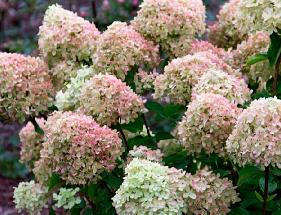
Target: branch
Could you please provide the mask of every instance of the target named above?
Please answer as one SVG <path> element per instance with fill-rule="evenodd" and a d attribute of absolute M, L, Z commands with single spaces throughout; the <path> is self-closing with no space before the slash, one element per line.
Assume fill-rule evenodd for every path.
<path fill-rule="evenodd" d="M 268 196 L 268 189 L 269 177 L 270 169 L 269 171 L 269 166 L 268 166 L 266 167 L 265 168 L 265 178 L 264 187 L 264 191 L 263 200 L 264 200 L 263 204 L 262 215 L 266 215 L 267 200 Z"/>
<path fill-rule="evenodd" d="M 236 173 L 231 162 L 229 161 L 228 160 L 228 164 L 230 171 L 233 184 L 235 187 L 237 185 L 236 174 Z"/>
<path fill-rule="evenodd" d="M 275 97 L 277 94 L 277 90 L 278 78 L 280 70 L 281 58 L 281 56 L 279 56 L 277 62 L 275 66 L 275 71 L 273 83 L 272 88 L 272 92 Z"/>
<path fill-rule="evenodd" d="M 148 125 L 144 114 L 142 114 L 142 116 L 147 132 L 148 136 L 151 137 L 150 130 Z"/>
<path fill-rule="evenodd" d="M 125 135 L 123 131 L 120 122 L 118 128 L 120 129 L 118 129 L 123 139 L 127 153 L 129 150 L 128 143 Z"/>

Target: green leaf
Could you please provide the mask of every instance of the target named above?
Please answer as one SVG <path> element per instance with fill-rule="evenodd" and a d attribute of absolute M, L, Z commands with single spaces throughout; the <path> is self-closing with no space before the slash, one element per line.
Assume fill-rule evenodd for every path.
<path fill-rule="evenodd" d="M 174 139 L 174 137 L 168 132 L 158 132 L 155 134 L 155 138 L 157 142 L 161 140 Z"/>
<path fill-rule="evenodd" d="M 128 143 L 129 149 L 133 149 L 134 146 L 141 146 L 139 145 L 147 146 L 147 147 L 152 149 L 156 149 L 157 147 L 153 138 L 149 136 L 139 136 L 141 135 L 137 136 L 128 140 Z"/>
<path fill-rule="evenodd" d="M 150 100 L 146 102 L 145 107 L 150 111 L 163 115 L 164 113 L 164 111 L 162 105 L 156 102 L 152 101 L 150 101 Z"/>
<path fill-rule="evenodd" d="M 252 190 L 254 189 L 252 188 L 247 186 L 243 189 L 242 190 L 243 194 L 240 194 L 243 196 L 242 201 L 241 203 L 240 203 L 243 208 L 247 208 L 251 206 L 251 207 L 255 207 L 256 205 L 260 205 L 260 201 L 257 199 L 255 194 Z"/>
<path fill-rule="evenodd" d="M 257 198 L 260 202 L 263 202 L 263 197 L 260 195 L 262 194 L 260 194 L 256 191 L 255 190 L 255 194 Z"/>
<path fill-rule="evenodd" d="M 87 208 L 83 211 L 83 215 L 94 215 L 94 210 L 91 208 Z"/>
<path fill-rule="evenodd" d="M 273 193 L 277 188 L 277 183 L 271 179 L 270 179 L 268 183 L 268 193 Z M 259 184 L 260 188 L 263 193 L 264 191 L 265 179 L 263 176 L 261 179 L 260 177 Z"/>
<path fill-rule="evenodd" d="M 49 180 L 48 181 L 48 187 L 50 191 L 52 189 L 61 182 L 60 176 L 56 173 L 53 173 Z"/>
<path fill-rule="evenodd" d="M 254 166 L 247 166 L 245 167 L 239 171 L 239 177 L 237 185 L 240 186 L 246 183 L 251 184 L 258 185 L 259 181 L 259 177 L 260 179 L 263 175 L 263 172 L 258 168 Z"/>
<path fill-rule="evenodd" d="M 143 129 L 144 122 L 143 121 L 142 116 L 140 116 L 133 122 L 131 122 L 127 124 L 123 124 L 121 125 L 123 130 L 124 129 L 125 129 L 129 131 L 134 133 L 141 132 Z"/>
<path fill-rule="evenodd" d="M 90 198 L 92 202 L 94 202 L 96 207 L 95 211 L 95 215 L 109 215 L 114 214 L 115 211 L 112 205 L 112 199 L 111 201 L 112 196 L 110 195 L 108 190 L 101 184 L 90 184 L 92 185 L 88 185 L 87 193 Z"/>
<path fill-rule="evenodd" d="M 176 104 L 167 104 L 169 105 L 165 105 L 163 109 L 164 115 L 169 118 L 169 117 L 172 118 L 177 118 L 183 114 L 185 112 L 186 108 L 185 106 Z"/>
<path fill-rule="evenodd" d="M 111 173 L 104 172 L 101 176 L 102 176 L 103 180 L 104 181 L 112 188 L 116 190 L 120 187 L 122 183 L 122 179 L 118 177 L 117 177 Z"/>
<path fill-rule="evenodd" d="M 271 173 L 276 176 L 281 176 L 281 169 L 279 169 L 275 168 L 271 170 Z"/>
<path fill-rule="evenodd" d="M 135 75 L 138 70 L 138 68 L 136 65 L 133 69 L 132 67 L 132 70 L 128 72 L 125 78 L 125 81 L 127 85 L 131 87 L 131 88 L 135 93 L 136 89 L 134 78 Z"/>
<path fill-rule="evenodd" d="M 227 214 L 229 215 L 250 215 L 250 212 L 249 212 L 243 208 L 239 207 L 241 208 L 238 208 L 232 209 L 230 213 Z"/>
<path fill-rule="evenodd" d="M 272 201 L 277 195 L 278 194 L 275 194 L 268 196 L 267 202 Z"/>
<path fill-rule="evenodd" d="M 166 157 L 164 157 L 163 161 L 165 164 L 166 165 L 170 167 L 174 167 L 180 169 L 186 169 L 187 165 L 191 163 L 193 161 L 187 156 L 187 152 L 185 151 L 181 151 L 174 154 L 170 155 Z"/>
<path fill-rule="evenodd" d="M 81 209 L 79 208 L 73 208 L 71 209 L 70 210 L 70 214 L 73 215 L 80 215 Z"/>
<path fill-rule="evenodd" d="M 251 95 L 252 99 L 255 100 L 262 98 L 267 98 L 271 97 L 270 93 L 268 91 L 264 90 L 263 91 L 257 92 Z"/>
<path fill-rule="evenodd" d="M 247 60 L 246 64 L 248 65 L 252 65 L 262 61 L 268 60 L 268 58 L 267 53 L 260 53 L 249 57 Z"/>
<path fill-rule="evenodd" d="M 281 51 L 281 39 L 280 35 L 276 32 L 273 32 L 270 36 L 270 42 L 271 40 L 270 46 L 268 50 L 267 54 L 270 64 L 271 67 L 273 67 L 276 63 L 280 55 Z"/>
<path fill-rule="evenodd" d="M 271 215 L 281 215 L 281 209 L 280 209 L 276 211 Z"/>
<path fill-rule="evenodd" d="M 56 214 L 53 208 L 51 206 L 49 209 L 49 215 L 56 215 Z"/>

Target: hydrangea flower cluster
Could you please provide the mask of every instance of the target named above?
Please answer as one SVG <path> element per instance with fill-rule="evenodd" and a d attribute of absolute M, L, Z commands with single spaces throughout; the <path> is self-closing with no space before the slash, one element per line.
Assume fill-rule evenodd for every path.
<path fill-rule="evenodd" d="M 47 205 L 48 197 L 48 192 L 47 188 L 43 187 L 39 184 L 34 182 L 35 181 L 32 181 L 28 182 L 23 182 L 19 183 L 18 187 L 15 188 L 14 193 L 14 202 L 16 206 L 16 209 L 20 212 L 25 211 L 29 214 L 40 214 L 40 211 Z"/>
<path fill-rule="evenodd" d="M 223 157 L 226 155 L 225 142 L 235 126 L 236 120 L 240 111 L 235 104 L 229 102 L 227 99 L 220 95 L 208 93 L 209 94 L 202 94 L 196 97 L 188 106 L 188 108 L 182 120 L 179 124 L 178 129 L 179 140 L 180 140 L 182 145 L 187 149 L 188 153 L 192 154 L 199 153 L 203 150 L 208 154 L 215 153 Z"/>
<path fill-rule="evenodd" d="M 26 118 L 38 116 L 41 113 L 47 112 L 48 108 L 52 104 L 53 100 L 52 98 L 54 94 L 53 86 L 48 71 L 47 65 L 43 61 L 38 58 L 28 57 L 18 54 L 0 53 L 0 119 L 6 121 L 16 121 L 23 122 Z"/>
<path fill-rule="evenodd" d="M 217 56 L 221 59 L 227 60 L 225 59 L 227 59 L 231 56 L 230 52 L 223 50 L 225 49 L 219 48 L 215 46 L 211 43 L 207 41 L 199 40 L 194 40 L 190 45 L 190 47 L 188 53 L 190 54 L 194 54 L 200 52 L 210 52 Z"/>
<path fill-rule="evenodd" d="M 230 65 L 237 69 L 240 69 L 242 73 L 246 74 L 249 79 L 255 81 L 260 78 L 264 81 L 266 81 L 271 77 L 273 73 L 273 69 L 271 68 L 270 67 L 268 61 L 262 61 L 250 66 L 246 65 L 248 58 L 252 56 L 263 52 L 267 52 L 268 47 L 270 43 L 270 38 L 268 33 L 261 32 L 257 32 L 257 33 L 250 35 L 247 40 L 244 41 L 236 47 L 238 48 L 232 52 L 232 56 L 230 59 Z"/>
<path fill-rule="evenodd" d="M 50 171 L 58 173 L 62 179 L 66 181 L 67 184 L 78 185 L 83 185 L 91 182 L 95 182 L 99 177 L 99 174 L 104 171 L 111 171 L 115 166 L 115 162 L 121 153 L 121 142 L 116 131 L 110 129 L 106 126 L 102 127 L 92 120 L 92 118 L 81 114 L 70 112 L 54 112 L 48 119 L 45 126 L 45 141 L 43 144 L 43 148 L 41 151 L 41 157 L 39 161 L 35 163 L 35 176 L 38 171 L 38 177 L 37 178 L 39 181 L 45 180 Z M 43 171 L 48 171 L 43 179 L 41 180 L 40 175 L 44 177 Z"/>
<path fill-rule="evenodd" d="M 236 27 L 240 29 L 241 31 L 246 33 L 251 32 L 261 31 L 265 31 L 271 34 L 274 30 L 276 32 L 281 28 L 281 24 L 280 13 L 281 5 L 279 1 L 277 0 L 241 0 L 238 5 L 238 9 L 234 16 L 236 16 L 235 23 Z"/>
<path fill-rule="evenodd" d="M 118 215 L 137 214 L 165 215 L 166 214 L 176 215 L 186 210 L 186 205 L 187 199 L 195 198 L 194 192 L 190 189 L 191 177 L 188 177 L 184 171 L 173 168 L 169 168 L 160 164 L 145 160 L 135 158 L 130 163 L 125 170 L 126 175 L 121 186 L 117 191 L 115 196 L 113 198 L 113 203 Z"/>
<path fill-rule="evenodd" d="M 199 52 L 192 55 L 187 55 L 184 57 L 173 59 L 164 69 L 164 74 L 158 76 L 154 82 L 155 88 L 154 98 L 158 99 L 162 97 L 168 97 L 170 101 L 175 103 L 182 104 L 186 104 L 190 101 L 191 97 L 192 87 L 198 83 L 199 78 L 211 68 L 220 69 L 229 73 L 234 74 L 236 73 L 216 55 L 211 52 Z"/>
<path fill-rule="evenodd" d="M 56 97 L 55 104 L 58 109 L 62 111 L 62 110 L 66 111 L 71 110 L 76 110 L 79 106 L 79 100 L 81 93 L 81 89 L 84 85 L 86 81 L 87 80 L 94 74 L 93 69 L 90 67 L 84 67 L 80 69 L 79 69 L 76 76 L 77 77 L 71 78 L 70 83 L 69 83 L 64 87 L 67 89 L 57 92 Z"/>
<path fill-rule="evenodd" d="M 144 105 L 144 101 L 136 94 L 123 82 L 112 75 L 105 75 L 99 74 L 93 76 L 90 80 L 85 83 L 81 90 L 81 95 L 79 99 L 80 103 L 80 108 L 78 109 L 85 114 L 91 116 L 99 123 L 105 125 L 109 125 L 116 124 L 121 119 L 123 123 L 127 123 L 137 118 L 140 113 L 145 111 Z"/>
<path fill-rule="evenodd" d="M 132 26 L 129 26 L 125 23 L 119 22 L 115 22 L 108 27 L 108 28 L 100 37 L 97 41 L 97 49 L 93 56 L 93 66 L 94 70 L 100 73 L 106 73 L 115 75 L 122 80 L 125 80 L 126 74 L 135 66 L 143 67 L 144 66 L 148 66 L 153 68 L 159 64 L 160 60 L 158 53 L 158 48 L 151 42 L 144 39 L 143 36 L 134 30 Z"/>
<path fill-rule="evenodd" d="M 192 187 L 196 192 L 196 198 L 188 200 L 188 208 L 191 213 L 197 215 L 209 215 L 207 214 L 216 215 L 224 215 L 228 214 L 230 205 L 240 201 L 239 197 L 235 190 L 235 187 L 233 187 L 232 182 L 225 178 L 221 178 L 217 175 L 205 168 L 196 172 L 196 174 L 192 176 Z"/>
<path fill-rule="evenodd" d="M 159 74 L 159 73 L 156 72 L 156 70 L 154 70 L 151 72 L 150 73 L 143 70 L 139 70 L 135 75 L 134 77 L 134 81 L 136 89 L 136 92 L 140 94 L 144 92 L 146 92 L 154 88 L 154 81 Z"/>
<path fill-rule="evenodd" d="M 205 8 L 201 0 L 144 0 L 140 7 L 141 8 L 132 23 L 136 30 L 142 34 L 146 38 L 160 45 L 161 49 L 171 55 L 177 57 L 186 55 L 190 44 L 197 34 L 202 34 L 205 30 Z"/>
<path fill-rule="evenodd" d="M 39 160 L 40 156 L 40 150 L 42 149 L 43 145 L 42 146 L 43 140 L 43 136 L 45 135 L 40 134 L 35 131 L 34 126 L 31 122 L 28 122 L 26 126 L 22 128 L 19 134 L 20 139 L 21 143 L 21 149 L 20 154 L 21 162 L 25 164 L 31 170 L 34 166 L 35 161 Z M 42 118 L 36 118 L 36 121 L 40 127 L 44 130 L 45 124 L 46 121 Z"/>
<path fill-rule="evenodd" d="M 210 69 L 200 78 L 198 83 L 196 84 L 192 90 L 192 95 L 193 101 L 199 94 L 212 93 L 222 95 L 230 101 L 236 104 L 244 104 L 245 102 L 250 100 L 251 91 L 249 89 L 244 79 L 233 76 L 226 73 L 220 70 L 212 69 Z"/>
<path fill-rule="evenodd" d="M 274 98 L 261 98 L 261 99 L 253 101 L 249 107 L 243 111 L 239 117 L 235 128 L 229 138 L 228 138 L 226 146 L 227 150 L 234 162 L 242 166 L 249 163 L 265 166 L 273 165 L 281 168 L 281 100 Z"/>
<path fill-rule="evenodd" d="M 62 61 L 58 63 L 57 63 L 53 68 L 49 70 L 50 74 L 52 78 L 52 82 L 56 91 L 63 90 L 66 88 L 66 84 L 68 84 L 71 80 L 71 78 L 73 78 L 77 75 L 77 71 L 81 68 L 78 65 L 70 61 Z"/>
<path fill-rule="evenodd" d="M 143 159 L 155 162 L 157 162 L 161 163 L 163 156 L 163 155 L 159 149 L 155 150 L 150 149 L 145 146 L 141 146 L 143 145 L 139 146 L 134 146 L 133 150 L 130 150 L 128 154 L 128 163 L 135 158 Z"/>
<path fill-rule="evenodd" d="M 96 41 L 100 34 L 95 25 L 86 20 L 72 12 L 64 9 L 59 5 L 51 5 L 46 12 L 44 17 L 43 24 L 39 30 L 39 38 L 38 42 L 40 51 L 42 55 L 51 66 L 52 66 L 61 61 L 70 60 L 74 62 L 89 61 L 96 48 Z"/>
<path fill-rule="evenodd" d="M 242 0 L 230 0 L 229 2 L 224 4 L 217 17 L 218 18 L 218 22 L 209 27 L 209 40 L 214 44 L 222 48 L 234 48 L 247 37 L 247 32 L 245 33 L 241 33 L 240 28 L 237 28 L 234 24 L 236 17 L 236 12 L 238 9 L 239 2 Z"/>
<path fill-rule="evenodd" d="M 63 207 L 64 209 L 68 210 L 72 208 L 76 205 L 81 203 L 81 198 L 78 196 L 75 195 L 79 192 L 79 188 L 60 188 L 59 193 L 55 193 L 53 194 L 53 198 L 56 202 L 55 207 L 59 208 Z"/>

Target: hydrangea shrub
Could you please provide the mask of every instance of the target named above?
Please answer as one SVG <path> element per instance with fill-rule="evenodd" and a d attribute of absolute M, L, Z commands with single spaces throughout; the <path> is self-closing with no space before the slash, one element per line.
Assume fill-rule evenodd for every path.
<path fill-rule="evenodd" d="M 20 183 L 14 190 L 14 202 L 19 213 L 38 214 L 51 213 L 113 215 L 185 215 L 190 214 L 201 215 L 280 214 L 281 124 L 281 94 L 280 67 L 281 63 L 280 4 L 277 0 L 231 0 L 223 6 L 218 16 L 218 22 L 206 29 L 204 3 L 200 0 L 144 0 L 135 18 L 130 22 L 113 22 L 104 32 L 100 32 L 93 23 L 58 5 L 48 7 L 39 31 L 39 58 L 12 53 L 0 53 L 0 121 L 26 123 L 19 134 L 21 141 L 21 160 L 30 169 L 32 181 Z"/>

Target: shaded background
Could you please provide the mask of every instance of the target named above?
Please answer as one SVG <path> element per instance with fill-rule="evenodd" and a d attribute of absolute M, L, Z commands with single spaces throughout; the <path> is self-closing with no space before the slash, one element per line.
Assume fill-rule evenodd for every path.
<path fill-rule="evenodd" d="M 114 21 L 129 21 L 136 13 L 141 0 L 53 0 L 0 0 L 0 51 L 11 52 L 15 52 L 33 55 L 38 55 L 37 46 L 37 35 L 40 24 L 41 25 L 44 13 L 48 6 L 55 3 L 61 4 L 65 8 L 76 12 L 81 16 L 95 23 L 98 28 L 102 31 Z M 5 125 L 0 122 L 0 215 L 12 215 L 17 214 L 12 203 L 12 199 L 13 187 L 17 185 L 20 180 L 29 178 L 30 176 L 25 167 L 19 161 L 19 150 L 20 146 L 18 133 L 22 125 Z M 207 10 L 207 23 L 209 24 L 215 21 L 219 8 L 226 0 L 203 0 Z"/>

